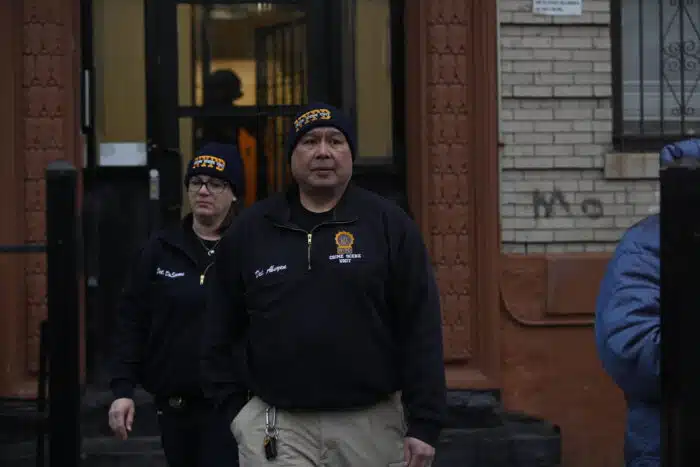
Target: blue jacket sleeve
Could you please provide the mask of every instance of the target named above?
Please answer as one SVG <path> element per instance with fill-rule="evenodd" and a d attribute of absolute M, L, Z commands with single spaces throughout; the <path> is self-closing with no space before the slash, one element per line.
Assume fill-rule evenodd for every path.
<path fill-rule="evenodd" d="M 651 245 L 636 238 L 623 238 L 608 268 L 602 283 L 596 306 L 596 340 L 601 360 L 605 369 L 628 398 L 645 401 L 656 401 L 660 396 L 660 260 L 658 254 Z"/>

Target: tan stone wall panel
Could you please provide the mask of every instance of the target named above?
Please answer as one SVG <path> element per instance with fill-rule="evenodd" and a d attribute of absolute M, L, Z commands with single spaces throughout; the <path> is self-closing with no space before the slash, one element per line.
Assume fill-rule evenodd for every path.
<path fill-rule="evenodd" d="M 444 315 L 445 361 L 465 363 L 473 357 L 471 323 L 474 318 L 468 297 L 463 287 L 455 287 L 449 278 L 454 268 L 468 268 L 473 264 L 469 240 L 470 222 L 468 216 L 460 219 L 450 214 L 454 211 L 466 212 L 470 201 L 466 169 L 469 165 L 467 151 L 453 152 L 449 150 L 454 144 L 463 149 L 467 147 L 470 123 L 466 116 L 467 77 L 456 72 L 457 62 L 469 62 L 471 50 L 467 37 L 469 18 L 467 8 L 455 9 L 456 2 L 433 2 L 428 20 L 428 49 L 431 80 L 428 84 L 429 138 L 430 147 L 451 154 L 454 158 L 447 163 L 443 157 L 434 157 L 434 150 L 429 155 L 432 174 L 430 179 L 433 186 L 428 192 L 429 217 L 431 221 L 431 238 Z"/>
<path fill-rule="evenodd" d="M 496 86 L 496 11 L 493 2 L 466 2 L 462 0 L 422 0 L 407 4 L 408 50 L 413 52 L 408 54 L 407 101 L 409 198 L 432 258 L 440 291 L 443 315 L 445 355 L 449 385 L 453 388 L 499 388 L 498 263 L 499 238 L 497 218 L 498 202 Z"/>
<path fill-rule="evenodd" d="M 25 175 L 25 210 L 26 241 L 33 243 L 45 243 L 45 169 L 49 162 L 56 160 L 66 160 L 74 164 L 80 160 L 77 152 L 79 129 L 76 113 L 79 96 L 78 75 L 79 71 L 78 52 L 79 25 L 77 21 L 79 4 L 78 0 L 25 0 L 23 13 L 24 25 L 23 75 L 25 144 L 24 153 Z M 27 369 L 34 374 L 38 367 L 38 325 L 46 316 L 46 279 L 45 266 L 36 257 L 25 257 L 26 271 L 25 281 L 28 290 L 27 307 Z"/>
<path fill-rule="evenodd" d="M 615 467 L 623 464 L 623 438 L 625 422 L 625 405 L 622 393 L 602 369 L 595 344 L 593 327 L 594 301 L 609 255 L 590 253 L 543 255 L 504 255 L 502 262 L 501 290 L 503 317 L 503 403 L 508 410 L 524 412 L 545 419 L 561 428 L 563 454 L 562 465 L 569 467 Z"/>

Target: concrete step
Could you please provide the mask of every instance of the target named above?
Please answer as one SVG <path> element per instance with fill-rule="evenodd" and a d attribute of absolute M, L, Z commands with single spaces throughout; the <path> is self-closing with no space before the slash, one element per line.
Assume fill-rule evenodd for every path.
<path fill-rule="evenodd" d="M 471 428 L 467 429 L 449 428 L 442 433 L 433 467 L 561 467 L 560 437 L 558 431 L 535 421 L 504 426 L 477 429 Z M 160 444 L 159 436 L 142 436 L 123 441 L 110 437 L 84 438 L 82 445 L 82 460 L 81 467 L 144 467 L 148 466 L 163 467 L 167 466 Z M 36 444 L 32 442 L 23 442 L 4 449 L 0 455 L 0 465 L 7 467 L 34 467 L 36 463 L 35 458 Z M 48 455 L 48 439 L 45 451 Z"/>
<path fill-rule="evenodd" d="M 134 437 L 124 442 L 113 437 L 88 439 L 83 441 L 83 460 L 80 467 L 168 467 L 162 450 L 159 437 Z"/>
<path fill-rule="evenodd" d="M 167 467 L 166 461 L 161 448 L 159 437 L 132 437 L 124 442 L 113 437 L 84 438 L 82 444 L 81 467 Z M 36 442 L 24 442 L 3 447 L 0 457 L 0 464 L 4 467 L 36 467 Z M 45 438 L 45 466 L 49 466 L 49 441 Z"/>
<path fill-rule="evenodd" d="M 495 393 L 468 391 L 451 391 L 448 398 L 449 415 L 447 426 L 440 439 L 434 467 L 561 467 L 561 435 L 559 428 L 545 421 L 522 414 L 504 412 Z M 166 465 L 160 444 L 156 412 L 150 396 L 142 391 L 134 395 L 137 405 L 134 429 L 128 442 L 117 440 L 111 434 L 107 425 L 107 411 L 113 397 L 106 391 L 93 391 L 84 394 L 81 421 L 83 461 L 80 467 L 147 466 L 161 467 Z M 23 431 L 14 428 L 0 417 L 0 464 L 4 467 L 24 467 L 35 466 L 36 436 L 33 430 L 25 427 Z M 31 419 L 32 408 L 14 407 L 16 417 Z M 11 413 L 6 405 L 0 413 Z"/>
<path fill-rule="evenodd" d="M 559 428 L 545 421 L 520 414 L 504 413 L 499 416 L 501 423 L 497 425 L 483 428 L 457 428 L 453 427 L 443 430 L 436 452 L 435 467 L 561 467 L 561 436 Z"/>
<path fill-rule="evenodd" d="M 36 403 L 32 401 L 5 400 L 0 402 L 0 445 L 9 443 L 26 441 L 34 438 L 36 429 L 42 424 L 47 412 L 43 414 L 37 411 Z M 84 437 L 110 436 L 111 432 L 108 425 L 108 409 L 114 398 L 109 390 L 89 390 L 82 396 L 81 417 L 81 431 Z M 136 408 L 136 415 L 133 436 L 155 436 L 159 434 L 156 410 L 151 396 L 144 391 L 139 390 L 134 393 Z"/>

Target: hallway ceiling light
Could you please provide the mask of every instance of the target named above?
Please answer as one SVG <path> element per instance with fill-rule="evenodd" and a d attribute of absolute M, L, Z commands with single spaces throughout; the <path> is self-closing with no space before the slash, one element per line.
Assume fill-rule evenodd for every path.
<path fill-rule="evenodd" d="M 210 10 L 209 17 L 214 20 L 240 20 L 274 11 L 274 4 L 269 2 L 256 2 L 256 3 L 241 5 L 214 5 Z"/>

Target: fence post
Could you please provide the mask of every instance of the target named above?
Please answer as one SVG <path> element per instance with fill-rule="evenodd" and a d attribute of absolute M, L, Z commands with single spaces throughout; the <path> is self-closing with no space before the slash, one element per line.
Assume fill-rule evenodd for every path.
<path fill-rule="evenodd" d="M 80 430 L 80 329 L 78 266 L 79 242 L 77 215 L 77 170 L 70 164 L 61 160 L 49 164 L 46 173 L 46 208 L 48 320 L 49 363 L 49 465 L 71 467 L 79 465 L 81 445 Z"/>
<path fill-rule="evenodd" d="M 698 265 L 700 261 L 700 215 L 696 212 L 700 204 L 700 167 L 667 167 L 660 171 L 661 194 L 660 235 L 661 280 L 660 303 L 661 325 L 661 385 L 662 415 L 661 420 L 662 466 L 667 467 L 689 467 L 697 465 L 697 450 L 700 445 L 700 431 L 698 427 L 700 416 L 700 354 L 697 344 L 697 333 L 700 328 L 700 294 L 698 290 Z"/>

